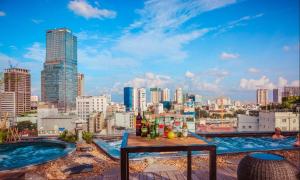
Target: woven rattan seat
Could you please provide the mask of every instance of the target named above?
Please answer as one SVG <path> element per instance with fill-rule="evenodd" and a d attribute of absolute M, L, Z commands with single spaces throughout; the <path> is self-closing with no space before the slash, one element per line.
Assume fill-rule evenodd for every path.
<path fill-rule="evenodd" d="M 299 170 L 282 156 L 281 155 L 266 153 L 253 153 L 244 157 L 240 162 L 238 166 L 238 170 L 237 174 L 239 180 L 298 180 L 299 178 Z"/>

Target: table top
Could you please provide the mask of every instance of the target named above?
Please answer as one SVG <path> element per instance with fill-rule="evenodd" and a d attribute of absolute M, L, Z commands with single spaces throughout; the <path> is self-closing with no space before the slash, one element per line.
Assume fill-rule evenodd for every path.
<path fill-rule="evenodd" d="M 145 137 L 136 136 L 132 134 L 131 133 L 128 137 L 127 146 L 142 146 L 146 147 L 157 146 L 180 146 L 185 145 L 183 146 L 198 145 L 204 145 L 208 144 L 204 141 L 198 138 L 193 136 L 178 138 L 171 139 L 160 137 L 155 138 L 157 139 L 152 139 Z"/>

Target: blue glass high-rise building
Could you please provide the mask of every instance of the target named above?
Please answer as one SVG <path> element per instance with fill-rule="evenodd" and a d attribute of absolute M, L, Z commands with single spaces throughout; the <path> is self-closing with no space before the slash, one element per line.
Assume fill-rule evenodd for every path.
<path fill-rule="evenodd" d="M 48 30 L 46 33 L 46 59 L 44 64 L 44 68 L 41 73 L 41 91 L 42 101 L 52 103 L 57 105 L 58 109 L 65 112 L 69 110 L 74 109 L 76 104 L 77 88 L 77 38 L 72 33 L 69 29 L 63 28 L 58 29 Z"/>
<path fill-rule="evenodd" d="M 126 108 L 126 111 L 133 111 L 134 105 L 134 88 L 132 87 L 124 87 L 124 104 Z"/>

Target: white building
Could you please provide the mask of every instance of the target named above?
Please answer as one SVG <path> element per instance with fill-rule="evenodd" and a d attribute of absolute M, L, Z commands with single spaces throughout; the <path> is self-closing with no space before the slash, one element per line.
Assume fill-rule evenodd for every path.
<path fill-rule="evenodd" d="M 162 91 L 162 95 L 161 93 L 162 97 L 161 98 L 163 103 L 165 101 L 170 101 L 170 89 L 166 88 L 165 87 Z"/>
<path fill-rule="evenodd" d="M 145 111 L 147 110 L 146 101 L 146 89 L 144 88 L 138 88 L 137 91 L 138 102 L 137 107 L 137 111 Z"/>
<path fill-rule="evenodd" d="M 259 112 L 259 130 L 262 131 L 275 131 L 273 130 L 277 127 L 281 129 L 283 131 L 299 131 L 299 114 L 291 112 Z"/>
<path fill-rule="evenodd" d="M 88 120 L 91 113 L 96 112 L 103 112 L 105 117 L 108 104 L 107 101 L 107 97 L 105 96 L 80 96 L 76 98 L 76 112 L 80 120 Z"/>
<path fill-rule="evenodd" d="M 253 116 L 241 114 L 238 114 L 237 121 L 237 130 L 238 132 L 251 131 L 259 131 L 259 117 L 257 116 Z"/>
<path fill-rule="evenodd" d="M 107 130 L 108 134 L 121 134 L 121 131 L 125 129 L 133 129 L 135 128 L 134 119 L 134 113 L 132 112 L 117 112 L 116 114 L 115 112 L 111 119 L 108 119 L 107 122 Z"/>
<path fill-rule="evenodd" d="M 75 133 L 76 123 L 77 120 L 78 122 L 78 117 L 75 115 L 66 115 L 61 114 L 57 115 L 52 115 L 41 118 L 40 123 L 38 126 L 38 135 L 41 136 L 57 136 L 65 130 Z"/>
<path fill-rule="evenodd" d="M 15 123 L 16 117 L 16 101 L 15 92 L 4 92 L 0 93 L 0 118 L 4 116 L 7 116 L 9 123 L 9 125 L 13 125 Z"/>
<path fill-rule="evenodd" d="M 38 130 L 39 130 L 42 124 L 42 123 L 41 119 L 48 116 L 53 115 L 58 115 L 58 108 L 57 108 L 53 105 L 52 105 L 45 103 L 42 102 L 38 104 L 37 111 L 37 126 Z"/>
<path fill-rule="evenodd" d="M 183 92 L 181 88 L 177 88 L 175 92 L 175 100 L 177 104 L 183 104 Z"/>
<path fill-rule="evenodd" d="M 158 103 L 154 105 L 154 108 L 155 114 L 160 114 L 164 112 L 163 105 L 162 103 Z"/>
<path fill-rule="evenodd" d="M 257 89 L 256 94 L 256 101 L 258 105 L 265 106 L 268 104 L 268 89 Z"/>
<path fill-rule="evenodd" d="M 226 97 L 220 97 L 216 99 L 216 104 L 219 106 L 226 106 L 231 105 L 231 101 L 230 98 Z"/>
<path fill-rule="evenodd" d="M 121 112 L 125 112 L 126 110 L 126 108 L 124 104 L 116 103 L 110 103 L 112 104 L 108 105 L 107 109 L 107 113 Z"/>
<path fill-rule="evenodd" d="M 161 94 L 161 89 L 159 88 L 150 88 L 151 98 L 151 102 L 152 104 L 156 104 L 160 102 L 161 98 L 160 100 L 161 97 L 160 92 Z"/>
<path fill-rule="evenodd" d="M 94 133 L 100 133 L 105 127 L 105 121 L 104 116 L 102 112 L 93 112 L 95 113 L 91 113 L 87 124 L 88 131 Z"/>

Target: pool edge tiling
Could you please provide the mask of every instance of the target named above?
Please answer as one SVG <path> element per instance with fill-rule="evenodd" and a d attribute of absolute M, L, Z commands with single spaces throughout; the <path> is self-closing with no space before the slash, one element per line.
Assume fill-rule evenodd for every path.
<path fill-rule="evenodd" d="M 207 142 L 217 145 L 217 155 L 228 154 L 232 154 L 250 152 L 272 151 L 281 150 L 293 150 L 300 149 L 292 145 L 295 139 L 294 137 L 287 137 L 282 140 L 274 140 L 270 137 L 241 137 L 219 138 L 217 137 L 212 140 Z M 122 142 L 121 140 L 109 142 L 101 139 L 95 139 L 93 140 L 97 147 L 99 147 L 102 151 L 115 160 L 120 158 L 120 146 Z M 130 160 L 140 160 L 149 157 L 158 158 L 162 158 L 166 157 L 170 158 L 186 156 L 186 153 L 182 154 L 183 153 L 177 153 L 177 155 L 173 154 L 165 155 L 167 154 L 157 154 L 159 153 L 145 154 L 140 153 L 136 154 L 134 153 L 129 155 Z M 203 155 L 206 153 L 193 152 L 193 155 Z M 236 147 L 232 146 L 237 142 L 239 142 L 242 144 L 235 144 Z M 266 147 L 262 144 L 268 144 L 270 145 Z M 217 142 L 221 140 L 221 143 Z"/>
<path fill-rule="evenodd" d="M 16 165 L 12 167 L 13 166 L 8 167 L 3 165 L 4 163 L 0 167 L 0 173 L 4 173 L 10 171 L 16 171 L 21 170 L 39 165 L 40 165 L 54 161 L 58 159 L 63 158 L 74 152 L 76 149 L 76 145 L 73 143 L 69 143 L 58 140 L 48 139 L 44 139 L 46 140 L 38 140 L 26 141 L 22 141 L 14 143 L 1 144 L 0 147 L 3 146 L 3 147 L 6 145 L 13 145 L 17 146 L 18 144 L 22 145 L 19 147 L 25 147 L 30 146 L 31 143 L 33 147 L 35 145 L 37 146 L 42 144 L 37 144 L 40 143 L 49 143 L 50 145 L 59 146 L 64 146 L 62 151 L 58 154 L 53 155 L 53 157 L 46 159 L 42 159 L 36 162 L 30 163 L 24 163 L 20 165 Z M 0 163 L 5 160 L 5 156 L 6 155 L 2 154 L 2 159 L 0 159 Z M 18 148 L 15 148 L 15 150 L 18 150 Z M 30 145 L 25 145 L 25 144 L 29 144 Z"/>

